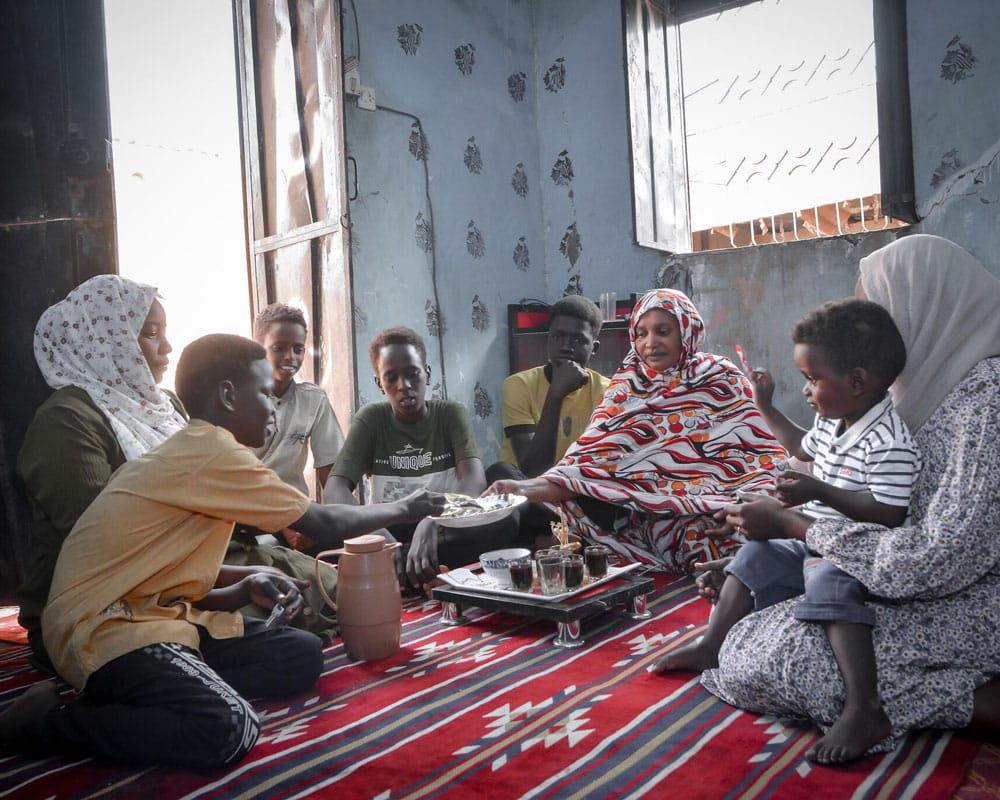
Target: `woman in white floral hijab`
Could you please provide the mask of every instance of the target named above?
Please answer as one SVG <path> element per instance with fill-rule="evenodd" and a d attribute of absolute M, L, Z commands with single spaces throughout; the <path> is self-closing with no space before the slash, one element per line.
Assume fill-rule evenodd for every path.
<path fill-rule="evenodd" d="M 43 377 L 55 391 L 36 412 L 18 456 L 18 467 L 34 514 L 25 581 L 18 591 L 20 624 L 27 629 L 37 667 L 50 668 L 42 641 L 40 619 L 61 545 L 81 514 L 106 485 L 112 473 L 127 460 L 135 459 L 182 428 L 186 420 L 159 386 L 172 349 L 166 337 L 166 319 L 155 288 L 113 275 L 100 275 L 81 284 L 63 300 L 44 311 L 35 329 L 34 352 Z"/>
<path fill-rule="evenodd" d="M 63 301 L 52 306 L 43 313 L 35 329 L 34 353 L 43 377 L 54 390 L 74 385 L 85 391 L 110 422 L 126 459 L 131 460 L 163 441 L 186 424 L 169 398 L 157 385 L 162 378 L 172 349 L 166 337 L 166 323 L 163 308 L 157 299 L 155 288 L 113 275 L 99 275 L 76 287 Z"/>
<path fill-rule="evenodd" d="M 35 355 L 45 380 L 56 390 L 37 411 L 18 456 L 18 470 L 24 482 L 34 516 L 25 583 L 18 590 L 20 624 L 27 629 L 36 667 L 52 669 L 42 640 L 40 620 L 61 546 L 78 518 L 109 481 L 112 473 L 127 460 L 138 458 L 184 426 L 185 420 L 168 393 L 158 387 L 168 364 L 171 347 L 166 337 L 166 319 L 155 288 L 106 274 L 88 280 L 42 314 L 35 331 Z M 312 581 L 316 573 L 315 559 L 284 547 L 264 544 L 237 546 L 227 552 L 226 564 L 278 570 L 297 579 Z M 300 615 L 292 624 L 312 631 L 329 643 L 336 634 L 336 614 L 325 607 L 319 589 L 313 584 L 304 590 L 310 613 Z M 336 571 L 323 570 L 327 594 L 335 594 Z"/>

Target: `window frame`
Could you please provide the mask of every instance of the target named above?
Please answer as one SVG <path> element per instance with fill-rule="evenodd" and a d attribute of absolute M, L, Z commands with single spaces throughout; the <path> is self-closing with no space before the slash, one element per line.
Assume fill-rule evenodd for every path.
<path fill-rule="evenodd" d="M 638 245 L 672 253 L 693 253 L 685 143 L 684 94 L 681 66 L 680 25 L 685 21 L 749 4 L 755 0 L 622 0 L 623 25 L 633 190 L 634 232 Z M 916 222 L 908 77 L 905 0 L 877 0 L 872 4 L 876 55 L 876 94 L 882 206 L 886 215 L 910 223 Z"/>

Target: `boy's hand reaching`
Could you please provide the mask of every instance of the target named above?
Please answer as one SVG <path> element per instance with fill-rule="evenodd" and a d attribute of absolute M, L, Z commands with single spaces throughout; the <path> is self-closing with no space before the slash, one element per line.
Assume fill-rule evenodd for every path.
<path fill-rule="evenodd" d="M 748 376 L 754 391 L 754 400 L 759 408 L 771 408 L 775 389 L 775 385 L 773 377 L 768 370 L 754 367 Z"/>
<path fill-rule="evenodd" d="M 792 470 L 788 470 L 779 475 L 776 481 L 776 497 L 787 506 L 797 506 L 809 501 L 819 499 L 819 491 L 824 484 L 809 474 Z"/>
<path fill-rule="evenodd" d="M 405 520 L 410 522 L 419 521 L 428 516 L 434 516 L 439 514 L 444 510 L 447 501 L 444 494 L 421 489 L 397 501 L 406 516 Z"/>
<path fill-rule="evenodd" d="M 433 580 L 440 571 L 437 551 L 438 543 L 438 525 L 432 520 L 424 519 L 417 525 L 407 554 L 405 567 L 407 581 L 414 586 L 420 586 Z"/>

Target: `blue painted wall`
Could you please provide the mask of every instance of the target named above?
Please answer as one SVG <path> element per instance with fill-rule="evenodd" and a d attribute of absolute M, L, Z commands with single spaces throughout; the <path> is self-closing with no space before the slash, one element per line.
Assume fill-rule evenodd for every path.
<path fill-rule="evenodd" d="M 357 25 L 349 8 L 344 15 L 344 55 L 360 55 L 361 82 L 375 89 L 378 111 L 361 110 L 348 100 L 346 117 L 348 153 L 357 162 L 357 199 L 351 203 L 352 257 L 355 292 L 360 403 L 379 399 L 371 374 L 367 348 L 372 336 L 383 327 L 400 324 L 414 328 L 427 341 L 434 393 L 464 402 L 470 410 L 485 461 L 496 456 L 499 446 L 499 392 L 507 357 L 505 304 L 525 298 L 546 298 L 544 239 L 539 187 L 532 7 L 528 2 L 443 2 L 403 4 L 357 0 Z M 433 225 L 433 244 L 419 227 Z"/>
<path fill-rule="evenodd" d="M 956 240 L 976 255 L 991 269 L 1000 274 L 1000 227 L 998 220 L 1000 193 L 1000 103 L 996 103 L 996 88 L 1000 80 L 1000 4 L 989 0 L 961 0 L 944 4 L 929 0 L 908 0 L 909 71 L 911 92 L 917 210 L 923 218 L 920 229 Z"/>
<path fill-rule="evenodd" d="M 817 304 L 853 293 L 858 259 L 895 237 L 882 233 L 682 256 L 664 254 L 634 245 L 621 13 L 615 0 L 427 0 L 418 4 L 356 0 L 357 28 L 351 3 L 344 9 L 344 55 L 360 55 L 362 83 L 374 87 L 380 110 L 366 112 L 346 102 L 348 154 L 357 161 L 358 197 L 351 204 L 360 402 L 380 398 L 371 380 L 366 346 L 377 329 L 394 324 L 410 325 L 426 338 L 436 391 L 467 404 L 486 464 L 497 457 L 500 435 L 500 385 L 507 372 L 506 305 L 528 297 L 554 302 L 568 287 L 593 298 L 610 289 L 621 297 L 662 284 L 687 290 L 709 324 L 706 348 L 732 357 L 734 343 L 742 343 L 754 362 L 770 366 L 778 382 L 777 402 L 798 422 L 810 420 L 790 354 L 789 332 L 794 321 Z M 1000 74 L 1000 4 L 987 0 L 912 0 L 908 3 L 911 91 L 918 210 L 928 218 L 913 229 L 952 237 L 999 274 L 1000 228 L 997 223 L 1000 108 L 992 99 Z M 426 250 L 416 228 L 433 220 L 434 250 Z M 415 116 L 426 136 L 426 151 L 411 141 Z M 440 330 L 433 315 L 435 304 L 444 316 Z M 512 180 L 520 163 L 524 178 Z"/>

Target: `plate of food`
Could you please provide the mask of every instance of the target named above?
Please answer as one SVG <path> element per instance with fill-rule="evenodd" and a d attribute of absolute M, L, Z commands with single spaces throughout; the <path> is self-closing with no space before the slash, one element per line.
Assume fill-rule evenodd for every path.
<path fill-rule="evenodd" d="M 440 515 L 429 517 L 442 526 L 457 528 L 472 527 L 490 523 L 501 519 L 526 500 L 523 495 L 503 494 L 484 496 L 476 498 L 461 494 L 445 493 L 446 506 Z"/>

